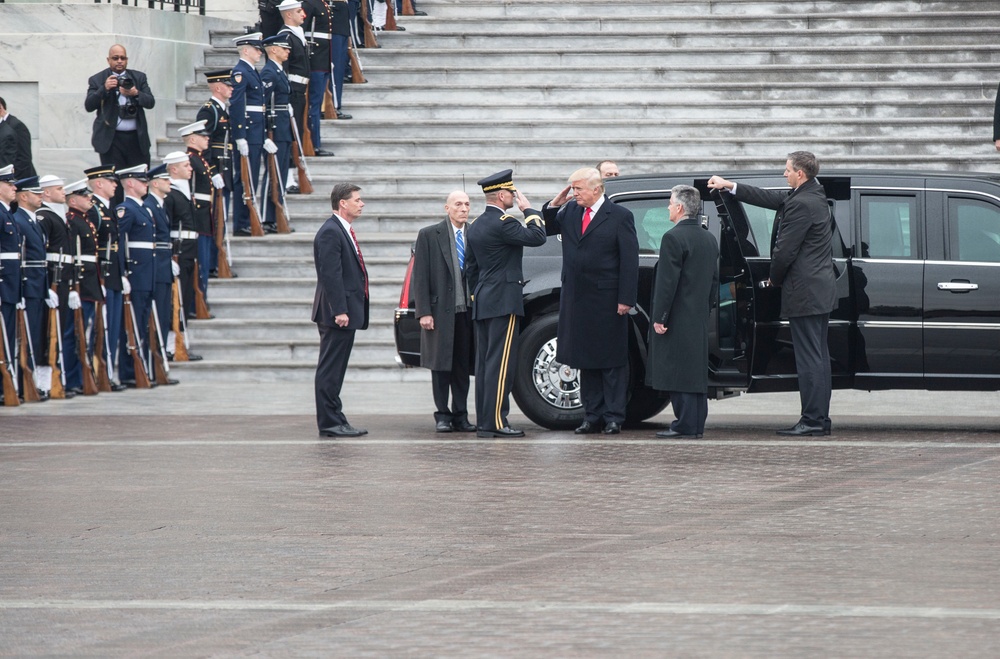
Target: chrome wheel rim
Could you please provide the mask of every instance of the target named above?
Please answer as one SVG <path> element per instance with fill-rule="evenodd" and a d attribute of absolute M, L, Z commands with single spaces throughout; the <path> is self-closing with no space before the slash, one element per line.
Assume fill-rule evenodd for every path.
<path fill-rule="evenodd" d="M 537 393 L 546 403 L 560 410 L 572 410 L 581 408 L 579 375 L 577 370 L 561 363 L 556 360 L 556 350 L 557 340 L 552 338 L 541 346 L 535 357 L 532 372 L 533 383 Z"/>

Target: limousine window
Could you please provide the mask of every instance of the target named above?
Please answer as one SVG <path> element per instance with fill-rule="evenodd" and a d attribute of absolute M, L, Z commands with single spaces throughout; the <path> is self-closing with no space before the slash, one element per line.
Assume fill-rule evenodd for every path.
<path fill-rule="evenodd" d="M 771 246 L 771 231 L 776 214 L 775 210 L 755 206 L 741 202 L 741 206 L 750 226 L 751 234 L 750 238 L 756 246 L 760 256 L 769 258 Z"/>
<path fill-rule="evenodd" d="M 951 259 L 956 261 L 1000 263 L 1000 211 L 990 203 L 978 199 L 953 198 L 949 200 L 949 226 Z"/>
<path fill-rule="evenodd" d="M 630 199 L 616 202 L 622 204 L 632 211 L 635 222 L 640 254 L 658 254 L 663 234 L 672 227 L 667 206 L 670 198 L 657 198 L 653 199 Z M 669 194 L 668 190 L 665 194 Z"/>
<path fill-rule="evenodd" d="M 919 233 L 916 227 L 916 196 L 894 196 L 862 195 L 861 200 L 861 256 L 869 258 L 917 259 L 919 251 L 915 246 Z"/>

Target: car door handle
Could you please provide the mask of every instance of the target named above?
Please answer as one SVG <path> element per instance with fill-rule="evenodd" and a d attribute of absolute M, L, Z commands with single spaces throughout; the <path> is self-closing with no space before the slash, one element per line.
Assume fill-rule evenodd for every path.
<path fill-rule="evenodd" d="M 978 284 L 966 282 L 939 282 L 937 285 L 938 290 L 954 292 L 966 292 L 976 290 L 978 290 Z"/>

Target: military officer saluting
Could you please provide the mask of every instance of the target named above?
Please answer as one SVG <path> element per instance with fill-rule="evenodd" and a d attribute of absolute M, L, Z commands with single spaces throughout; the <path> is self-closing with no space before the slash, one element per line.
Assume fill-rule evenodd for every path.
<path fill-rule="evenodd" d="M 233 85 L 229 108 L 233 139 L 238 152 L 234 154 L 233 173 L 233 234 L 240 236 L 251 236 L 250 213 L 245 200 L 252 197 L 260 177 L 261 154 L 265 137 L 265 119 L 262 81 L 255 67 L 262 55 L 261 33 L 254 33 L 234 38 L 241 58 L 232 69 Z M 241 157 L 248 160 L 250 181 L 243 181 L 240 162 Z"/>
<path fill-rule="evenodd" d="M 478 437 L 521 437 L 524 433 L 508 426 L 509 394 L 516 362 L 519 333 L 519 317 L 523 315 L 523 290 L 522 255 L 524 246 L 540 246 L 546 242 L 546 234 L 540 212 L 531 208 L 528 200 L 516 190 L 512 180 L 512 170 L 508 169 L 478 181 L 486 197 L 486 210 L 469 226 L 466 253 L 467 276 L 472 298 L 476 345 L 476 398 Z M 517 218 L 505 212 L 516 204 L 524 214 L 526 222 L 523 226 Z"/>
<path fill-rule="evenodd" d="M 153 216 L 142 200 L 148 191 L 147 168 L 145 164 L 117 171 L 125 196 L 123 203 L 117 206 L 115 210 L 120 234 L 119 243 L 126 258 L 126 272 L 130 290 L 125 293 L 129 295 L 138 342 L 135 347 L 140 353 L 143 363 L 148 363 L 148 327 L 151 310 L 153 288 L 155 236 Z M 125 331 L 120 336 L 119 368 L 120 382 L 130 388 L 136 385 L 134 366 Z"/>

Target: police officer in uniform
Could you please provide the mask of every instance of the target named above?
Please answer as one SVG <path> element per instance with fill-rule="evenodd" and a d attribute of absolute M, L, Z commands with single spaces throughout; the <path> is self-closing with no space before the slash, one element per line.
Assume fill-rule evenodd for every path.
<path fill-rule="evenodd" d="M 275 157 L 277 165 L 278 175 L 277 185 L 281 187 L 280 197 L 284 197 L 291 154 L 291 145 L 293 138 L 290 115 L 290 83 L 282 65 L 287 59 L 291 50 L 290 37 L 286 32 L 282 32 L 264 41 L 268 60 L 261 72 L 265 90 L 264 95 L 268 121 L 268 137 L 265 141 L 266 158 Z M 276 211 L 270 192 L 272 182 L 269 167 L 265 166 L 264 183 L 261 190 L 264 230 L 268 233 L 276 233 Z"/>
<path fill-rule="evenodd" d="M 253 33 L 233 39 L 239 49 L 240 59 L 232 70 L 233 89 L 229 108 L 233 139 L 237 150 L 233 159 L 233 234 L 239 236 L 251 236 L 249 210 L 244 199 L 244 190 L 248 189 L 248 196 L 252 196 L 260 179 L 261 154 L 265 136 L 265 120 L 263 100 L 263 83 L 255 67 L 262 54 L 261 33 Z M 243 181 L 240 163 L 242 157 L 248 158 L 251 181 Z"/>
<path fill-rule="evenodd" d="M 104 302 L 98 267 L 98 230 L 87 217 L 92 203 L 87 179 L 83 179 L 65 186 L 67 209 L 66 215 L 67 229 L 67 243 L 72 262 L 73 287 L 79 287 L 79 296 L 83 313 L 84 331 L 93 326 L 97 302 Z M 66 375 L 67 389 L 73 388 L 78 394 L 82 392 L 82 372 L 75 345 L 68 342 L 64 332 L 64 356 L 66 363 Z M 92 356 L 92 351 L 88 349 L 88 356 Z M 70 326 L 74 327 L 71 316 Z"/>
<path fill-rule="evenodd" d="M 232 177 L 232 145 L 230 120 L 227 108 L 232 92 L 232 69 L 222 69 L 206 72 L 207 83 L 212 96 L 199 110 L 195 120 L 205 122 L 205 128 L 210 133 L 209 149 L 206 155 L 208 161 L 214 169 L 213 184 L 216 189 L 216 198 L 221 197 L 225 206 L 225 216 L 228 220 L 231 205 Z M 218 276 L 218 249 L 214 241 L 211 248 L 210 276 L 214 277 Z M 213 232 L 219 229 L 213 220 Z"/>
<path fill-rule="evenodd" d="M 476 406 L 479 437 L 521 437 L 524 433 L 508 426 L 509 396 L 519 337 L 518 317 L 523 315 L 523 290 L 522 255 L 524 246 L 540 246 L 546 242 L 546 234 L 540 212 L 531 208 L 528 199 L 517 192 L 512 180 L 512 170 L 508 169 L 478 181 L 486 197 L 486 210 L 469 226 L 466 256 L 467 277 L 472 298 L 476 345 Z M 524 214 L 526 222 L 523 226 L 515 217 L 505 212 L 516 204 Z"/>
<path fill-rule="evenodd" d="M 155 238 L 154 222 L 151 211 L 144 205 L 143 199 L 148 189 L 146 164 L 117 171 L 125 194 L 124 201 L 115 210 L 120 235 L 119 244 L 126 257 L 126 272 L 130 287 L 129 295 L 131 304 L 131 311 L 126 307 L 123 312 L 132 314 L 137 341 L 134 348 L 139 351 L 143 363 L 148 363 L 149 337 L 148 327 L 152 301 L 153 287 Z M 123 328 L 120 338 L 119 369 L 120 383 L 130 387 L 136 387 L 135 372 L 127 334 Z"/>

